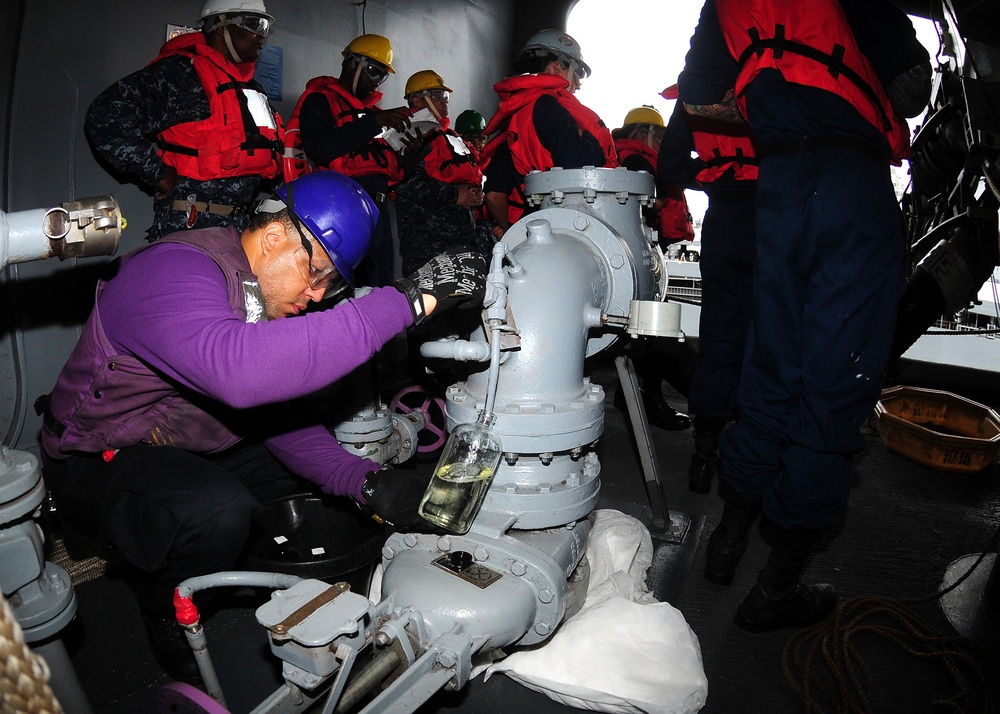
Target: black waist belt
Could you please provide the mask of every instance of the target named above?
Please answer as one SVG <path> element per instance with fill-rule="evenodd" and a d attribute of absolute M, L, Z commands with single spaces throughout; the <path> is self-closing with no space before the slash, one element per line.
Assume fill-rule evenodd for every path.
<path fill-rule="evenodd" d="M 753 204 L 756 198 L 756 181 L 748 181 L 749 186 L 737 187 L 730 186 L 725 188 L 713 188 L 707 185 L 704 190 L 709 199 L 710 204 L 720 205 L 733 204 Z"/>
<path fill-rule="evenodd" d="M 888 165 L 889 157 L 886 152 L 870 142 L 862 138 L 844 135 L 809 137 L 797 139 L 774 140 L 762 142 L 758 146 L 758 154 L 761 159 L 793 154 L 802 151 L 815 151 L 835 149 L 853 151 L 867 156 L 882 165 Z"/>
<path fill-rule="evenodd" d="M 58 437 L 62 436 L 66 428 L 64 424 L 57 420 L 52 414 L 49 407 L 50 398 L 50 394 L 45 394 L 37 398 L 33 406 L 37 415 L 42 417 L 43 423 L 46 427 Z"/>

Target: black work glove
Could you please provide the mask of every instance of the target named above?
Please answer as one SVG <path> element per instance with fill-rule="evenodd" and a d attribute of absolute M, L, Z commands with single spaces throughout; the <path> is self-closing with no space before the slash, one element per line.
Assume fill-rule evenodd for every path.
<path fill-rule="evenodd" d="M 401 530 L 430 530 L 435 527 L 418 515 L 418 508 L 430 480 L 431 475 L 399 470 L 385 470 L 368 473 L 362 489 L 363 505 L 372 511 L 371 515 L 377 522 L 384 522 Z"/>
<path fill-rule="evenodd" d="M 412 274 L 395 282 L 395 287 L 409 299 L 415 325 L 421 324 L 427 316 L 422 297 L 423 293 L 432 294 L 437 300 L 436 313 L 453 305 L 464 303 L 470 305 L 481 304 L 485 291 L 487 267 L 486 260 L 480 252 L 454 249 L 444 252 L 433 258 Z"/>

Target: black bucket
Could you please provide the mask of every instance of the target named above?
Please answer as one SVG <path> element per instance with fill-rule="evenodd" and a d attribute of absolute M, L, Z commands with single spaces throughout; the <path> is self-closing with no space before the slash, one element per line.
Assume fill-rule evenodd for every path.
<path fill-rule="evenodd" d="M 326 499 L 311 495 L 295 495 L 266 504 L 252 535 L 246 553 L 244 567 L 248 570 L 285 573 L 332 583 L 346 581 L 354 592 L 367 596 L 371 577 L 389 531 L 343 499 Z"/>

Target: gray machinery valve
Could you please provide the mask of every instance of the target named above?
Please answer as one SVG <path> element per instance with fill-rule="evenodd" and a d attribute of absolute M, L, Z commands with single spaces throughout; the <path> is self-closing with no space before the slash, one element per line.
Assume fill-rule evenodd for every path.
<path fill-rule="evenodd" d="M 418 434 L 429 422 L 429 415 L 421 409 L 415 409 L 405 414 L 393 413 L 383 404 L 372 404 L 364 407 L 351 417 L 334 426 L 334 434 L 346 450 L 363 458 L 370 459 L 384 465 L 404 463 L 415 456 L 419 447 Z"/>
<path fill-rule="evenodd" d="M 0 268 L 10 264 L 53 257 L 66 258 L 112 255 L 117 251 L 121 232 L 126 224 L 116 200 L 110 194 L 67 202 L 56 207 L 0 214 Z"/>
<path fill-rule="evenodd" d="M 303 689 L 312 690 L 340 669 L 342 660 L 346 658 L 350 650 L 359 651 L 371 640 L 372 603 L 364 596 L 350 592 L 344 583 L 331 585 L 318 580 L 304 580 L 289 588 L 272 593 L 271 600 L 256 611 L 257 620 L 270 632 L 272 653 L 284 661 L 283 676 Z"/>
<path fill-rule="evenodd" d="M 437 687 L 459 684 L 473 653 L 514 645 L 544 643 L 564 618 L 578 608 L 586 591 L 588 519 L 599 498 L 601 466 L 594 447 L 603 432 L 604 390 L 584 375 L 585 359 L 609 347 L 630 329 L 636 334 L 665 334 L 679 338 L 679 316 L 648 311 L 648 303 L 662 304 L 666 288 L 666 265 L 653 232 L 642 224 L 641 208 L 652 201 L 656 191 L 650 175 L 619 169 L 584 168 L 528 174 L 525 192 L 540 209 L 513 225 L 494 249 L 485 303 L 484 326 L 463 342 L 425 343 L 421 354 L 491 363 L 446 390 L 447 428 L 474 421 L 481 410 L 492 411 L 504 452 L 481 510 L 468 533 L 460 535 L 393 533 L 384 545 L 380 611 L 386 613 L 375 639 L 395 648 L 402 665 L 419 670 L 396 678 L 364 711 L 411 711 Z M 427 666 L 427 656 L 437 657 L 435 667 Z M 456 643 L 469 643 L 464 653 Z"/>
<path fill-rule="evenodd" d="M 39 461 L 32 453 L 4 448 L 0 457 L 0 563 L 0 589 L 10 601 L 15 615 L 28 643 L 41 641 L 62 630 L 76 613 L 76 602 L 69 575 L 59 566 L 45 561 L 43 555 L 44 538 L 40 526 L 30 516 L 36 514 L 44 500 L 45 492 Z"/>

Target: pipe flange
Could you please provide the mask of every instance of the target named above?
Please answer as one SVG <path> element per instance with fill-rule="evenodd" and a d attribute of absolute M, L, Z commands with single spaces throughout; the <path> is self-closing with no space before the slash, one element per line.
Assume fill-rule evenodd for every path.
<path fill-rule="evenodd" d="M 0 458 L 0 525 L 12 522 L 32 512 L 44 501 L 45 489 L 41 476 L 41 470 L 38 458 L 28 452 L 17 450 L 6 450 Z"/>

